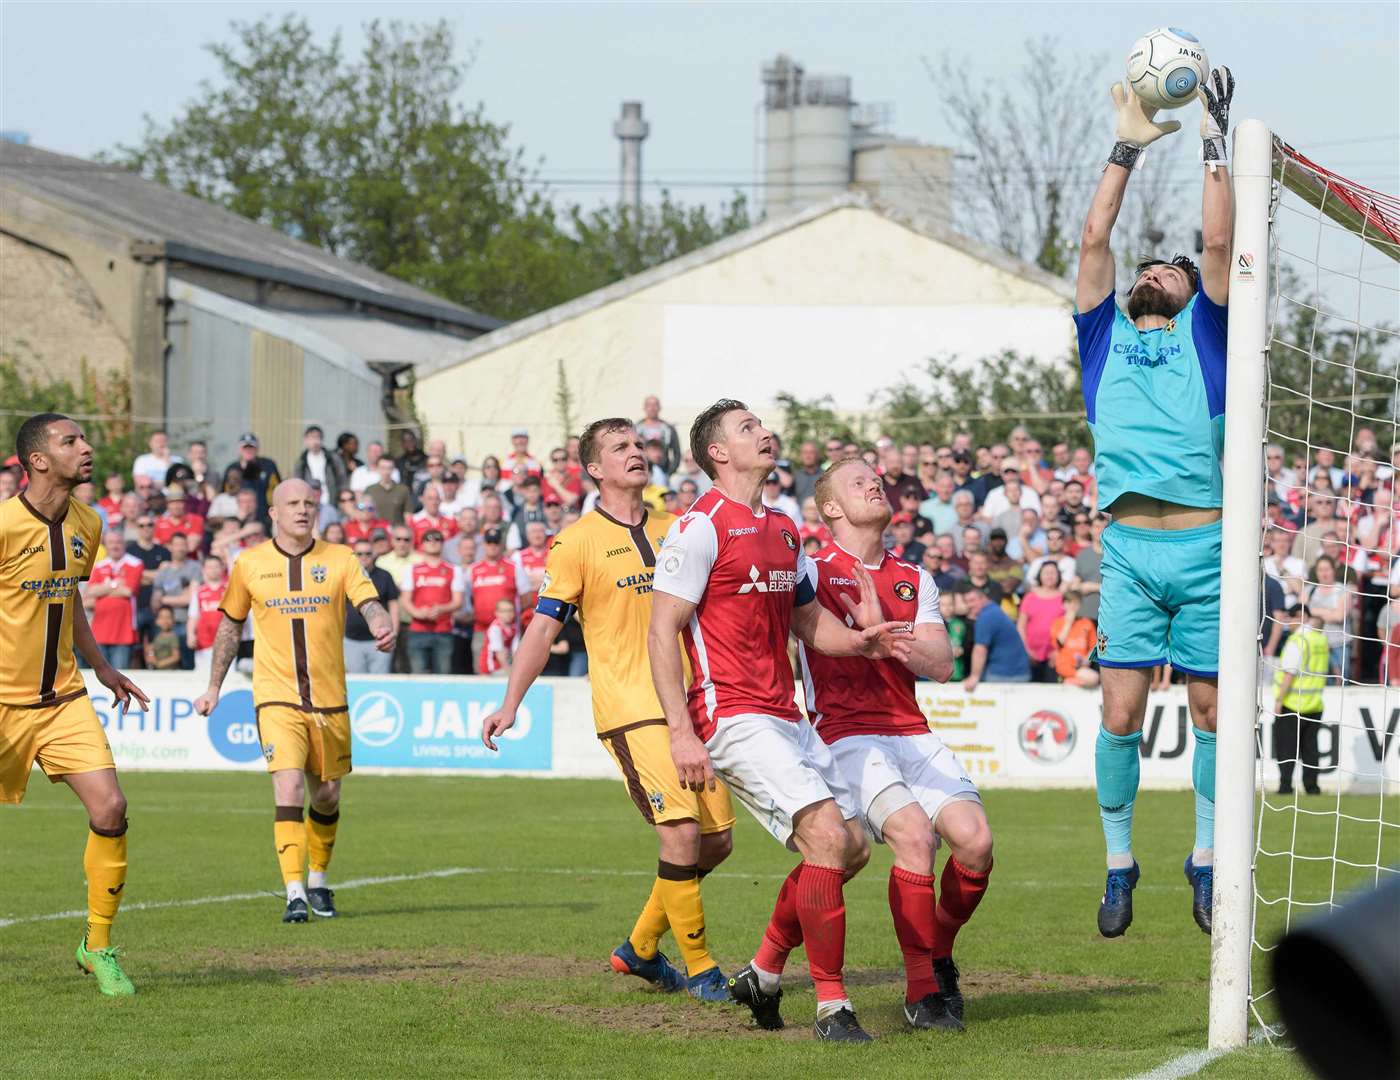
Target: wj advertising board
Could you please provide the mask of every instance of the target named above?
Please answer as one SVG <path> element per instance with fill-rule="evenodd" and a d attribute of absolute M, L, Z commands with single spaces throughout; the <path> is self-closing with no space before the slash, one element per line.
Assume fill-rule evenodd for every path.
<path fill-rule="evenodd" d="M 399 677 L 348 679 L 354 767 L 361 772 L 432 772 L 451 775 L 531 774 L 564 777 L 617 777 L 616 769 L 595 738 L 586 679 L 541 680 L 528 692 L 513 729 L 499 741 L 500 753 L 491 753 L 479 741 L 484 718 L 497 707 L 506 688 L 503 679 Z M 916 694 L 932 730 L 956 753 L 979 786 L 1090 787 L 1094 784 L 1094 746 L 1100 723 L 1100 694 L 1066 686 L 984 684 L 969 694 L 960 687 L 920 683 Z M 133 677 L 153 696 L 150 711 L 116 712 L 109 693 L 89 675 L 89 688 L 121 769 L 260 770 L 264 769 L 249 681 L 231 674 L 215 714 L 206 720 L 194 713 L 193 702 L 205 685 L 192 674 L 136 672 Z M 1328 693 L 1320 745 L 1324 787 L 1374 792 L 1382 782 L 1400 786 L 1400 699 L 1377 687 Z M 1193 738 L 1184 687 L 1150 696 L 1140 750 L 1144 787 L 1189 788 Z M 1258 729 L 1265 783 L 1275 783 L 1271 716 L 1263 716 Z"/>

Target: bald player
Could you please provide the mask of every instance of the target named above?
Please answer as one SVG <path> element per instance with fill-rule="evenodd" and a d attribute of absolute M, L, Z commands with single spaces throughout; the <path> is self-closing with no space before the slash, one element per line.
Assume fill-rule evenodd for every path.
<path fill-rule="evenodd" d="M 351 743 L 342 641 L 347 597 L 363 615 L 380 651 L 393 652 L 397 630 L 350 548 L 314 538 L 320 499 L 306 482 L 288 479 L 275 488 L 270 512 L 275 528 L 273 538 L 243 552 L 233 564 L 220 610 L 223 614 L 212 649 L 209 689 L 195 701 L 196 710 L 207 717 L 217 705 L 224 676 L 236 656 L 243 625 L 251 612 L 255 634 L 253 692 L 260 743 L 272 777 L 275 803 L 274 840 L 288 898 L 283 923 L 306 923 L 309 912 L 331 918 L 337 914 L 326 878 L 338 827 L 341 778 L 351 771 Z M 309 811 L 305 810 L 308 777 L 311 785 Z"/>

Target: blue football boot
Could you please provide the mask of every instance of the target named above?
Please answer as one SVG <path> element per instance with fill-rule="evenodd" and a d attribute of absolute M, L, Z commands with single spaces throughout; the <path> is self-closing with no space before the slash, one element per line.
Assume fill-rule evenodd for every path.
<path fill-rule="evenodd" d="M 1105 889 L 1098 913 L 1098 927 L 1102 936 L 1109 938 L 1121 936 L 1132 923 L 1132 891 L 1140 879 L 1140 867 L 1135 860 L 1130 869 L 1110 869 L 1107 873 Z"/>
<path fill-rule="evenodd" d="M 686 988 L 690 996 L 706 1002 L 735 1003 L 728 986 L 728 980 L 719 968 L 716 966 L 687 979 Z"/>
<path fill-rule="evenodd" d="M 1196 923 L 1203 932 L 1209 935 L 1212 930 L 1213 896 L 1213 866 L 1195 866 L 1192 861 L 1192 856 L 1188 855 L 1184 867 L 1185 875 L 1193 890 L 1192 914 Z"/>
<path fill-rule="evenodd" d="M 664 992 L 678 992 L 686 988 L 686 979 L 669 961 L 665 955 L 659 951 L 653 958 L 645 960 L 639 957 L 629 941 L 625 941 L 611 955 L 610 961 L 613 969 L 619 973 L 633 975 L 643 979 Z"/>

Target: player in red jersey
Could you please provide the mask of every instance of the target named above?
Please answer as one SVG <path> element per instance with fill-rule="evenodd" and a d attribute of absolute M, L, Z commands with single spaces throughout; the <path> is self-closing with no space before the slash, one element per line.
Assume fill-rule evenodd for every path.
<path fill-rule="evenodd" d="M 830 752 L 794 705 L 794 681 L 786 647 L 790 629 L 809 647 L 831 655 L 909 658 L 911 639 L 908 623 L 885 622 L 856 629 L 815 602 L 814 568 L 800 549 L 795 521 L 761 504 L 762 485 L 775 464 L 773 436 L 742 403 L 724 398 L 702 413 L 691 428 L 691 453 L 715 483 L 670 530 L 657 560 L 648 646 L 653 678 L 670 731 L 672 756 L 681 782 L 694 791 L 714 786 L 717 774 L 774 837 L 804 857 L 780 891 L 773 922 L 800 928 L 818 998 L 817 1036 L 836 1041 L 870 1041 L 857 1021 L 843 983 L 845 920 L 843 883 L 867 861 L 870 850 L 857 820 L 859 809 Z M 766 939 L 753 963 L 729 981 L 732 996 L 750 1007 L 760 1027 L 781 1028 L 779 978 L 783 962 Z M 678 633 L 683 637 L 693 676 L 687 696 Z M 864 611 L 875 605 L 872 581 L 865 575 Z"/>
<path fill-rule="evenodd" d="M 945 682 L 952 670 L 952 653 L 939 608 L 938 590 L 928 572 L 883 550 L 883 534 L 892 514 L 879 476 L 860 458 L 838 461 L 818 481 L 814 497 L 835 541 L 815 558 L 818 603 L 838 615 L 860 599 L 860 579 L 867 574 L 874 579 L 877 608 L 859 613 L 862 620 L 906 619 L 914 623 L 914 641 L 907 661 L 828 657 L 799 645 L 809 719 L 821 739 L 828 744 L 861 812 L 870 835 L 891 847 L 895 858 L 889 881 L 889 902 L 907 973 L 905 1018 L 911 1027 L 963 1030 L 963 1002 L 951 950 L 958 930 L 970 917 L 986 891 L 992 862 L 992 834 L 976 788 L 955 756 L 930 729 L 915 697 L 915 676 Z M 941 838 L 950 847 L 935 904 L 935 854 Z"/>

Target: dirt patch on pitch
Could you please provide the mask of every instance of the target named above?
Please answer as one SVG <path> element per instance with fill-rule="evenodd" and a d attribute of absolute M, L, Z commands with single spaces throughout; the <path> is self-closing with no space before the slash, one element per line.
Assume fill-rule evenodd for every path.
<path fill-rule="evenodd" d="M 792 1024 L 777 1032 L 760 1030 L 753 1024 L 748 1010 L 739 1006 L 693 1002 L 623 1003 L 607 1006 L 572 1004 L 535 1005 L 535 1011 L 552 1019 L 560 1019 L 576 1024 L 629 1034 L 659 1035 L 681 1037 L 709 1037 L 713 1036 L 789 1040 L 811 1040 L 811 1028 L 805 1023 Z"/>
<path fill-rule="evenodd" d="M 969 998 L 993 994 L 1050 992 L 1072 990 L 1090 991 L 1126 988 L 1141 985 L 1131 980 L 1096 976 L 1082 976 L 1034 972 L 1028 973 L 993 970 L 965 972 L 960 975 L 960 990 Z M 846 970 L 845 983 L 853 987 L 904 986 L 905 974 L 902 968 L 861 968 Z M 783 985 L 788 988 L 799 989 L 812 986 L 807 971 L 791 970 L 783 975 Z"/>

